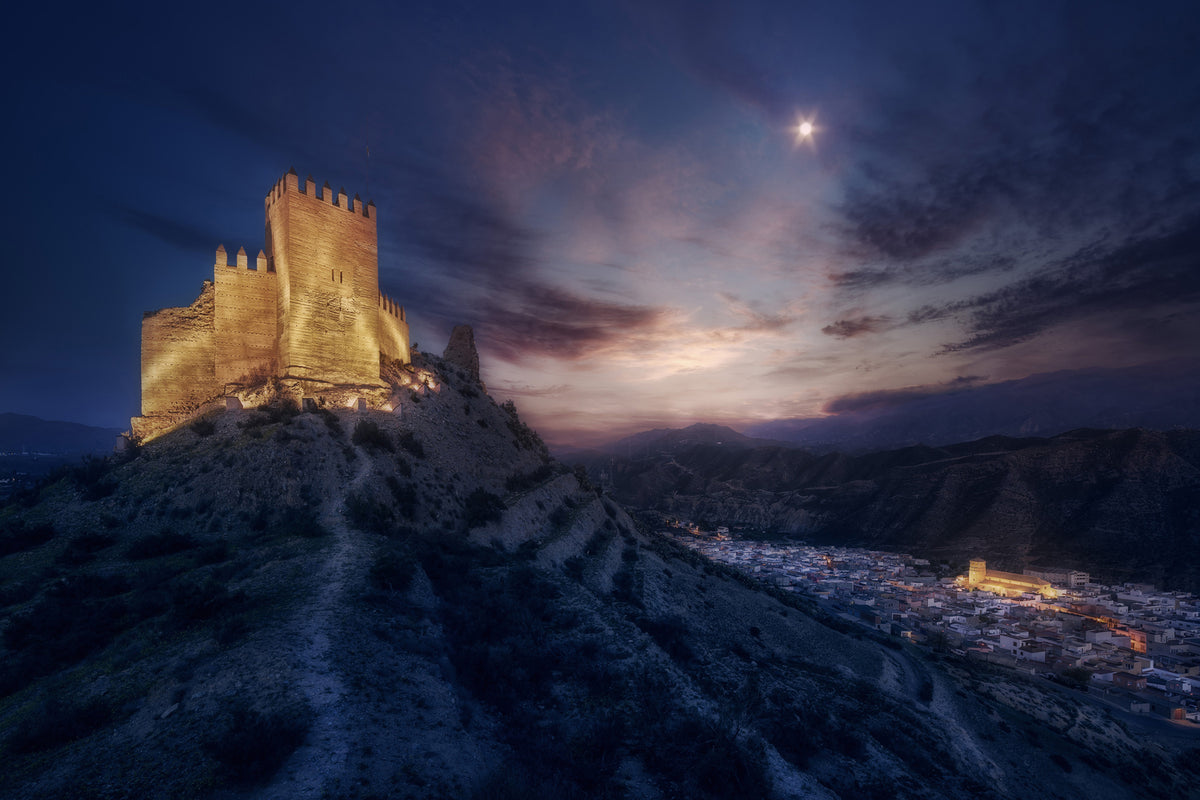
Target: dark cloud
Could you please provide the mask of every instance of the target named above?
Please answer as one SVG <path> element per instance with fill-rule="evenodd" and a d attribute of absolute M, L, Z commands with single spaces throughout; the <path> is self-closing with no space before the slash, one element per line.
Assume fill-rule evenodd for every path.
<path fill-rule="evenodd" d="M 840 289 L 851 291 L 872 288 L 894 282 L 899 279 L 899 272 L 877 269 L 862 268 L 839 273 L 832 273 L 828 275 L 830 282 Z"/>
<path fill-rule="evenodd" d="M 1050 12 L 1036 33 L 1001 24 L 940 53 L 907 54 L 899 59 L 894 84 L 874 101 L 878 113 L 846 137 L 857 164 L 838 210 L 844 249 L 852 258 L 890 261 L 893 278 L 922 285 L 984 272 L 1012 269 L 1017 256 L 1013 240 L 996 240 L 992 234 L 1016 222 L 1048 244 L 1038 255 L 1045 256 L 1052 242 L 1070 233 L 1106 227 L 1120 236 L 1200 206 L 1200 170 L 1179 168 L 1200 158 L 1200 65 L 1192 56 L 1198 20 L 1177 8 L 1151 21 L 1144 14 L 1123 23 L 1119 4 L 1079 18 L 1068 8 Z M 1000 250 L 1012 260 L 987 263 Z M 848 280 L 845 288 L 862 288 L 859 282 Z"/>
<path fill-rule="evenodd" d="M 915 312 L 928 318 L 966 311 L 970 337 L 947 347 L 947 351 L 1000 349 L 1031 338 L 1065 321 L 1104 314 L 1114 323 L 1135 316 L 1169 315 L 1181 306 L 1191 306 L 1194 314 L 1200 304 L 1200 214 L 1166 231 L 1148 235 L 1134 236 L 1107 250 L 1091 243 L 1070 257 L 1049 265 L 1037 274 L 999 289 L 941 309 L 928 309 Z"/>
<path fill-rule="evenodd" d="M 864 316 L 856 318 L 839 320 L 822 328 L 822 333 L 837 338 L 846 339 L 868 334 L 876 333 L 891 327 L 892 321 L 890 317 L 884 316 Z"/>
<path fill-rule="evenodd" d="M 572 390 L 572 386 L 568 384 L 557 384 L 546 386 L 534 386 L 527 384 L 502 383 L 498 384 L 489 384 L 490 388 L 504 395 L 515 397 L 555 397 L 560 396 Z"/>
<path fill-rule="evenodd" d="M 159 215 L 152 212 L 123 205 L 113 207 L 113 213 L 125 223 L 168 244 L 186 251 L 215 251 L 216 245 L 222 238 L 211 231 L 182 220 Z"/>
<path fill-rule="evenodd" d="M 969 388 L 985 380 L 983 376 L 967 375 L 957 377 L 945 383 L 848 394 L 836 397 L 826 403 L 822 410 L 826 414 L 836 414 L 885 411 L 918 400 L 937 395 L 952 394 Z"/>
<path fill-rule="evenodd" d="M 664 308 L 603 302 L 547 285 L 532 282 L 522 284 L 501 295 L 492 296 L 480 308 L 477 323 L 492 352 L 509 362 L 520 363 L 532 357 L 548 357 L 567 360 L 579 360 L 594 355 L 596 351 L 635 340 L 639 335 L 651 334 L 662 325 L 669 311 Z"/>
<path fill-rule="evenodd" d="M 1014 193 L 1002 177 L 1003 171 L 981 162 L 933 167 L 920 182 L 881 177 L 870 183 L 852 186 L 840 212 L 845 222 L 845 233 L 854 246 L 866 254 L 873 254 L 903 262 L 915 260 L 936 253 L 957 243 L 975 230 L 997 202 Z"/>

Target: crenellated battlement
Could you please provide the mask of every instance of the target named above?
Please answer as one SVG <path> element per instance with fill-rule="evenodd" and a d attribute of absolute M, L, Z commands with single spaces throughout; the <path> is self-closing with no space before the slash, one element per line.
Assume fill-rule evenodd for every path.
<path fill-rule="evenodd" d="M 255 270 L 250 270 L 247 256 L 244 247 L 240 247 L 236 257 L 236 263 L 231 264 L 226 250 L 223 245 L 219 245 L 215 255 L 214 268 L 240 269 L 248 271 L 256 271 L 265 274 L 274 275 L 274 271 L 269 268 L 268 259 L 264 252 L 261 248 L 256 258 Z"/>
<path fill-rule="evenodd" d="M 406 321 L 405 310 L 403 306 L 398 304 L 392 299 L 381 292 L 379 295 L 379 306 L 380 310 L 402 321 Z"/>
<path fill-rule="evenodd" d="M 365 205 L 357 193 L 350 199 L 343 186 L 335 193 L 327 180 L 320 189 L 311 174 L 301 183 L 294 167 L 278 180 L 266 196 L 264 202 L 264 209 L 269 216 L 272 206 L 287 196 L 302 197 L 322 203 L 332 208 L 355 213 L 374 222 L 376 218 L 375 204 L 369 199 Z"/>
<path fill-rule="evenodd" d="M 380 369 L 381 360 L 411 361 L 409 328 L 404 307 L 380 291 L 378 276 L 378 246 L 374 204 L 307 177 L 302 183 L 293 168 L 276 182 L 265 198 L 265 242 L 252 267 L 246 247 L 238 247 L 232 258 L 223 244 L 215 249 L 213 276 L 197 301 L 187 308 L 165 309 L 142 319 L 142 417 L 135 418 L 133 431 L 140 437 L 152 437 L 177 425 L 212 399 L 244 392 L 270 378 L 296 382 L 319 394 L 318 386 L 339 387 L 337 391 L 384 391 Z"/>

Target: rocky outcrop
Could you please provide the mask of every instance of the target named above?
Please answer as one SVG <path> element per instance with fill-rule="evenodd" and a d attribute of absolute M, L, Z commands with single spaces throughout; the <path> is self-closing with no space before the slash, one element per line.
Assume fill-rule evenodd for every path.
<path fill-rule="evenodd" d="M 476 382 L 480 381 L 479 359 L 474 338 L 473 329 L 468 325 L 456 325 L 453 329 L 443 355 L 445 361 L 464 370 Z"/>

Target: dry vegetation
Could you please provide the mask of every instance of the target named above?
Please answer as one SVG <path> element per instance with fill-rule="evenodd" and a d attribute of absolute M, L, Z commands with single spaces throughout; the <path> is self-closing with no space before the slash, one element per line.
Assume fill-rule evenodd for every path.
<path fill-rule="evenodd" d="M 900 646 L 846 628 L 797 600 L 650 535 L 577 473 L 551 461 L 536 434 L 456 368 L 431 360 L 443 383 L 392 414 L 275 409 L 219 413 L 176 431 L 122 460 L 90 463 L 0 510 L 0 749 L 0 797 L 96 797 L 595 797 L 1180 797 L 1196 777 L 1187 755 L 1148 759 L 1144 743 L 1105 731 L 1105 720 L 1060 699 L 1021 706 L 1022 691 L 995 675 L 948 670 Z M 1127 765 L 1146 764 L 1131 784 Z"/>

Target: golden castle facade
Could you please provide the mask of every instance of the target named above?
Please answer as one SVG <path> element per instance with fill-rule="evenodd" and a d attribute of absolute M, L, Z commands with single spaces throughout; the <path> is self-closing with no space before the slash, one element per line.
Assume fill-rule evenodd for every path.
<path fill-rule="evenodd" d="M 988 569 L 984 559 L 972 559 L 969 564 L 966 588 L 992 592 L 1005 597 L 1018 596 L 1028 593 L 1040 595 L 1044 598 L 1057 598 L 1057 592 L 1050 583 L 1037 577 Z"/>
<path fill-rule="evenodd" d="M 410 362 L 410 341 L 405 309 L 379 291 L 376 206 L 347 196 L 344 189 L 334 194 L 327 182 L 320 192 L 310 175 L 302 187 L 293 168 L 275 184 L 265 198 L 265 243 L 252 268 L 243 247 L 231 264 L 223 245 L 217 248 L 212 282 L 205 281 L 198 298 L 189 306 L 148 312 L 143 317 L 141 344 L 141 416 L 132 419 L 132 436 L 142 441 L 172 428 L 211 402 L 233 397 L 246 399 L 271 379 L 293 398 L 326 397 L 337 400 L 369 398 L 385 389 L 381 379 L 381 358 Z"/>

